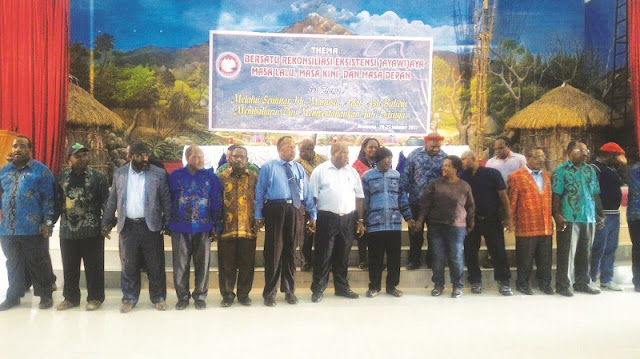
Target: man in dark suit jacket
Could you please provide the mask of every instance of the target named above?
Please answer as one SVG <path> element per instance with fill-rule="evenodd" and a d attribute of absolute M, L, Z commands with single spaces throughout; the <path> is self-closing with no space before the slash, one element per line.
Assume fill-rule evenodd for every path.
<path fill-rule="evenodd" d="M 166 280 L 164 256 L 163 230 L 166 226 L 171 214 L 171 200 L 166 172 L 155 166 L 149 164 L 149 151 L 143 143 L 135 142 L 130 145 L 131 162 L 117 169 L 114 174 L 113 182 L 102 221 L 102 234 L 107 237 L 113 226 L 117 223 L 122 270 L 121 275 L 121 285 L 123 293 L 121 312 L 126 313 L 132 310 L 138 300 L 141 286 L 140 270 L 143 263 L 148 273 L 150 297 L 157 310 L 166 310 Z M 118 214 L 117 221 L 115 215 L 116 209 Z"/>

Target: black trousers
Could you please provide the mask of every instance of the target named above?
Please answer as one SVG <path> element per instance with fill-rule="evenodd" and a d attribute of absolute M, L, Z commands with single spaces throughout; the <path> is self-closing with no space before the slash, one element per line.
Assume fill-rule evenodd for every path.
<path fill-rule="evenodd" d="M 386 289 L 390 290 L 394 288 L 399 284 L 400 276 L 401 240 L 401 231 L 381 231 L 377 232 L 367 233 L 367 238 L 369 250 L 369 279 L 370 277 L 369 289 L 380 291 L 384 257 L 386 252 L 387 257 L 387 266 Z"/>
<path fill-rule="evenodd" d="M 539 287 L 547 287 L 551 285 L 552 275 L 552 235 L 547 236 L 516 237 L 517 283 L 518 286 L 529 286 L 530 275 L 532 270 L 534 259 L 536 264 L 536 276 Z"/>
<path fill-rule="evenodd" d="M 145 222 L 139 223 L 135 223 L 127 221 L 122 231 L 119 235 L 119 243 L 121 264 L 122 268 L 121 277 L 121 286 L 123 294 L 122 303 L 128 302 L 134 305 L 138 302 L 141 286 L 141 268 L 144 263 L 149 281 L 149 292 L 151 300 L 154 304 L 166 300 L 166 280 L 164 250 L 163 236 L 158 232 L 151 232 Z"/>
<path fill-rule="evenodd" d="M 572 276 L 575 277 L 574 285 L 588 285 L 591 281 L 590 274 L 591 252 L 595 231 L 595 224 L 591 223 L 567 222 L 567 228 L 563 231 L 557 231 L 556 239 L 557 243 L 557 260 L 556 283 L 556 290 L 562 290 L 569 289 L 572 282 Z"/>
<path fill-rule="evenodd" d="M 629 231 L 632 243 L 632 262 L 633 284 L 636 286 L 640 285 L 640 221 L 629 221 L 628 223 Z"/>
<path fill-rule="evenodd" d="M 178 300 L 188 300 L 192 297 L 196 300 L 205 300 L 208 294 L 209 282 L 210 248 L 211 244 L 209 231 L 205 232 L 189 233 L 172 232 L 171 236 L 172 242 L 173 266 L 173 273 L 174 285 Z M 190 263 L 193 259 L 195 280 L 193 293 L 189 291 Z"/>
<path fill-rule="evenodd" d="M 312 264 L 313 260 L 313 248 L 315 233 L 312 233 L 305 229 L 304 231 L 304 235 L 300 237 L 300 240 L 298 244 L 299 250 L 296 254 L 297 260 L 301 265 L 305 265 Z M 304 221 L 305 223 L 310 219 L 308 211 L 304 216 Z"/>
<path fill-rule="evenodd" d="M 464 253 L 465 261 L 469 274 L 469 283 L 481 283 L 482 276 L 478 256 L 482 237 L 484 237 L 488 251 L 493 261 L 494 267 L 494 278 L 499 284 L 509 285 L 511 275 L 507 258 L 504 237 L 503 226 L 499 220 L 485 220 L 476 218 L 474 229 L 466 236 L 464 244 Z"/>
<path fill-rule="evenodd" d="M 256 239 L 240 238 L 229 238 L 218 241 L 219 284 L 220 288 L 220 292 L 223 298 L 235 298 L 234 288 L 237 280 L 237 294 L 239 298 L 247 298 L 252 288 L 254 275 L 256 244 Z"/>
<path fill-rule="evenodd" d="M 368 242 L 366 237 L 365 239 L 366 233 L 365 236 L 359 237 L 357 239 L 358 251 L 359 257 L 359 261 L 360 263 L 364 262 L 366 263 L 368 259 L 367 254 L 367 252 Z"/>
<path fill-rule="evenodd" d="M 18 301 L 23 296 L 25 287 L 25 273 L 28 272 L 34 287 L 34 295 L 46 298 L 52 298 L 52 288 L 54 275 L 51 269 L 50 262 L 46 259 L 50 256 L 44 249 L 48 240 L 39 235 L 33 235 L 31 236 L 2 236 L 0 239 L 1 246 L 6 259 L 6 264 L 9 287 L 6 294 L 6 299 L 10 301 Z"/>
<path fill-rule="evenodd" d="M 341 216 L 327 211 L 318 211 L 318 215 L 316 237 L 316 243 L 314 255 L 313 281 L 311 287 L 312 292 L 324 292 L 328 285 L 328 281 L 330 265 L 332 269 L 335 292 L 340 293 L 348 292 L 350 288 L 348 282 L 347 276 L 348 272 L 348 261 L 355 233 L 355 221 L 356 217 L 355 212 Z"/>
<path fill-rule="evenodd" d="M 81 262 L 85 263 L 84 264 L 87 290 L 87 301 L 97 301 L 102 303 L 105 298 L 104 271 L 104 237 L 96 237 L 71 240 L 72 239 L 61 239 L 60 244 L 63 267 L 64 283 L 63 295 L 65 299 L 74 304 L 79 306 L 81 299 L 81 294 L 79 285 L 81 272 L 80 269 Z"/>
<path fill-rule="evenodd" d="M 53 272 L 52 263 L 49 248 L 50 238 L 45 238 L 41 243 L 42 249 L 45 253 L 45 259 L 44 257 L 46 263 L 49 268 L 49 272 L 51 277 L 50 280 L 52 282 L 52 286 L 56 282 L 57 278 Z M 24 281 L 25 285 L 25 289 L 29 288 L 33 285 L 29 271 L 25 264 L 25 279 Z"/>
<path fill-rule="evenodd" d="M 291 204 L 283 203 L 265 203 L 263 210 L 265 223 L 265 240 L 264 249 L 265 271 L 265 286 L 263 292 L 263 297 L 266 298 L 274 297 L 277 293 L 277 284 L 280 279 L 280 291 L 286 293 L 295 293 L 295 287 L 294 277 L 295 269 L 295 259 L 294 257 L 295 247 L 303 233 L 304 228 L 302 207 L 297 209 Z"/>
<path fill-rule="evenodd" d="M 421 255 L 422 247 L 424 243 L 424 226 L 418 229 L 415 233 L 413 231 L 409 231 L 410 246 L 409 255 L 409 262 L 421 265 Z M 419 217 L 420 209 L 420 205 L 418 204 L 411 205 L 411 209 L 413 216 L 414 221 Z M 429 246 L 429 239 L 427 233 L 427 245 L 428 247 L 425 259 L 425 263 L 430 265 L 431 261 Z"/>

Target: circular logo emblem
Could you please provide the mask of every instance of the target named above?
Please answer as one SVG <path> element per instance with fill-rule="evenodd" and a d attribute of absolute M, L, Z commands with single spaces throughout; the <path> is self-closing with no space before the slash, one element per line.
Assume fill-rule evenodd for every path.
<path fill-rule="evenodd" d="M 216 64 L 216 69 L 218 73 L 222 76 L 226 78 L 232 78 L 236 77 L 239 73 L 241 66 L 240 58 L 236 54 L 229 52 L 224 52 L 217 57 Z"/>

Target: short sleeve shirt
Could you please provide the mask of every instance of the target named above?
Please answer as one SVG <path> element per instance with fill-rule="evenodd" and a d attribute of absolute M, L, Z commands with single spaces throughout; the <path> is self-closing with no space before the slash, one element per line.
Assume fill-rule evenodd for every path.
<path fill-rule="evenodd" d="M 584 164 L 579 168 L 574 165 L 568 160 L 556 168 L 553 173 L 552 189 L 554 194 L 558 194 L 562 196 L 561 203 L 561 212 L 563 217 L 569 222 L 596 223 L 595 202 L 592 195 L 600 194 L 600 189 L 595 170 L 590 164 Z"/>
<path fill-rule="evenodd" d="M 484 217 L 488 219 L 498 219 L 499 211 L 501 207 L 498 191 L 502 190 L 506 190 L 506 186 L 501 174 L 498 170 L 486 167 L 479 167 L 474 175 L 471 171 L 463 171 L 460 178 L 467 182 L 471 187 L 474 200 L 476 206 L 475 211 L 476 216 L 480 217 Z"/>

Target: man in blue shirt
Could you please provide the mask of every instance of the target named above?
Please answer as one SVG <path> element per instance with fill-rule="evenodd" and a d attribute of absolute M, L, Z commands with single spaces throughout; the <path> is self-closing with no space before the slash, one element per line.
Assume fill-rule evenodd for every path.
<path fill-rule="evenodd" d="M 208 292 L 210 253 L 210 244 L 221 232 L 222 191 L 220 181 L 213 171 L 204 169 L 204 153 L 198 146 L 193 145 L 186 149 L 185 154 L 187 161 L 187 166 L 174 171 L 169 177 L 169 185 L 172 196 L 172 215 L 169 225 L 172 241 L 174 285 L 178 299 L 175 309 L 182 310 L 188 306 L 190 297 L 194 297 L 196 310 L 206 308 L 205 300 Z M 189 293 L 190 262 L 193 258 L 195 279 L 193 293 Z"/>
<path fill-rule="evenodd" d="M 315 205 L 309 189 L 307 176 L 303 167 L 300 163 L 294 161 L 295 155 L 295 144 L 291 136 L 282 136 L 277 143 L 279 158 L 266 163 L 260 171 L 255 193 L 255 210 L 256 230 L 265 225 L 265 241 L 264 248 L 265 270 L 265 284 L 263 292 L 264 304 L 271 307 L 275 306 L 276 286 L 280 278 L 281 283 L 280 290 L 285 293 L 285 299 L 290 304 L 297 304 L 298 300 L 295 294 L 295 285 L 294 280 L 295 264 L 294 255 L 295 247 L 303 233 L 304 225 L 304 209 L 310 213 L 310 219 L 307 225 L 310 231 L 315 231 L 315 227 L 317 215 Z"/>
<path fill-rule="evenodd" d="M 52 232 L 54 211 L 54 179 L 50 170 L 43 164 L 32 159 L 32 143 L 27 137 L 19 136 L 12 143 L 12 162 L 4 166 L 0 171 L 0 195 L 1 199 L 0 226 L 0 239 L 6 262 L 9 284 L 5 301 L 0 304 L 0 311 L 7 310 L 18 305 L 24 291 L 26 270 L 33 281 L 35 295 L 41 297 L 39 309 L 49 309 L 53 303 L 52 296 L 53 274 L 49 263 L 46 243 Z"/>

